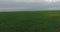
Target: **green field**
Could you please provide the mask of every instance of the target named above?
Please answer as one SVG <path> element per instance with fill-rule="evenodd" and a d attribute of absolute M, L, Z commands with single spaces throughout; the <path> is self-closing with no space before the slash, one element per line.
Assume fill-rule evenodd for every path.
<path fill-rule="evenodd" d="M 0 12 L 0 32 L 60 32 L 60 11 L 26 11 L 24 12 L 20 11 L 22 12 Z"/>

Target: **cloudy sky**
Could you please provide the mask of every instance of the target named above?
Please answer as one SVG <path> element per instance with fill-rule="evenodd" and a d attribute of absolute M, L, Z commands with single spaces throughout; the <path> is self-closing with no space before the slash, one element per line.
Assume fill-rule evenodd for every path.
<path fill-rule="evenodd" d="M 46 10 L 51 9 L 49 10 L 54 9 L 52 10 L 56 9 L 60 9 L 60 0 L 0 0 L 0 11 L 9 11 L 22 10 L 41 10 L 48 9 Z"/>

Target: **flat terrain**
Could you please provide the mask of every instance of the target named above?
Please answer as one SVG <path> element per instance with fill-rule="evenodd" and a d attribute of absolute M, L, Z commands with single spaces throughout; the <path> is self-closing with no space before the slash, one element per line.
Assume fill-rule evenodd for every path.
<path fill-rule="evenodd" d="M 31 12 L 27 11 L 23 12 L 22 11 L 20 12 L 0 12 L 0 32 L 60 32 L 60 11 L 29 11 Z"/>

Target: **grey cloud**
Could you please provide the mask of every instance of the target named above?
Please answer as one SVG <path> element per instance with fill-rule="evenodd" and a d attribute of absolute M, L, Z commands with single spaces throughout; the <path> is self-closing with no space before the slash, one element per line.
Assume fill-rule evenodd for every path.
<path fill-rule="evenodd" d="M 33 3 L 21 2 L 17 2 L 14 0 L 0 0 L 0 11 L 5 11 L 3 10 L 7 11 L 11 11 L 14 10 L 12 11 L 17 10 L 37 10 L 50 9 L 60 9 L 60 1 L 55 3 L 50 3 L 42 1 L 42 2 L 39 3 L 35 2 L 37 3 Z"/>
<path fill-rule="evenodd" d="M 44 9 L 52 9 L 59 8 L 60 7 L 60 3 L 59 5 L 60 2 L 53 3 L 41 2 L 43 3 L 26 3 L 28 4 L 24 3 L 21 3 L 17 4 L 17 7 L 26 7 L 24 8 L 28 7 L 30 9 L 41 9 L 39 10 Z"/>

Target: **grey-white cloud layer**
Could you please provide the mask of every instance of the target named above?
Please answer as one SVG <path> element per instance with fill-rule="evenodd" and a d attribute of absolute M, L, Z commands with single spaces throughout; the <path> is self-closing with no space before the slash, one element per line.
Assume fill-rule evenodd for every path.
<path fill-rule="evenodd" d="M 30 0 L 29 1 L 27 0 L 0 0 L 0 11 L 6 11 L 19 10 L 36 10 L 49 9 L 60 9 L 60 1 L 54 2 L 48 2 L 44 0 L 32 0 L 34 1 Z"/>

